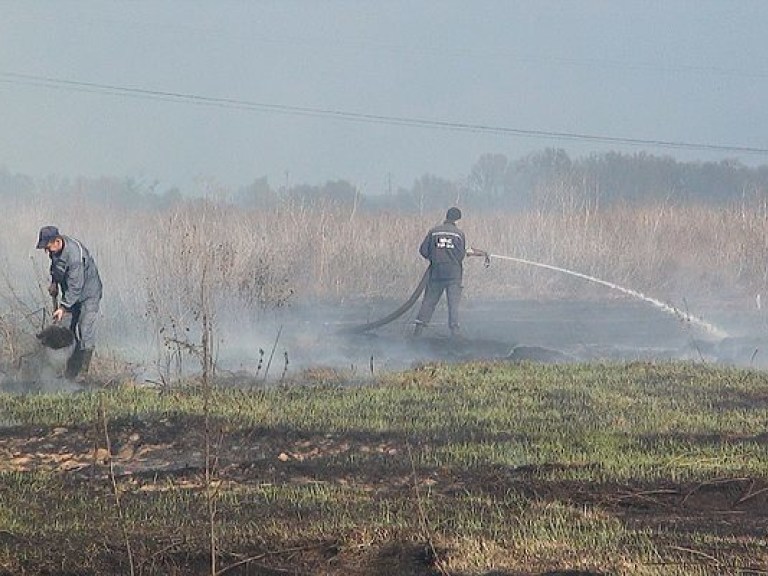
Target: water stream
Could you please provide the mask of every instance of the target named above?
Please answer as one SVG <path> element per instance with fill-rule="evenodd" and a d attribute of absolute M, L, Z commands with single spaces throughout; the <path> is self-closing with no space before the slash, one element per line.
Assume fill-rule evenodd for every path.
<path fill-rule="evenodd" d="M 714 325 L 704 320 L 654 298 L 648 296 L 638 291 L 624 287 L 614 283 L 586 274 L 560 267 L 516 257 L 493 254 L 489 254 L 491 258 L 506 260 L 551 270 L 563 273 L 605 286 L 650 303 L 665 312 L 673 315 L 679 319 L 688 322 L 701 328 L 710 334 L 721 339 L 728 337 L 728 333 Z"/>

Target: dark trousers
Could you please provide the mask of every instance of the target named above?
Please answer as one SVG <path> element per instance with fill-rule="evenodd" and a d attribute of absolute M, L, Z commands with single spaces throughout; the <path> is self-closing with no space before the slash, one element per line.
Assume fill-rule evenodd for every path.
<path fill-rule="evenodd" d="M 461 297 L 462 288 L 460 280 L 436 280 L 430 279 L 425 290 L 424 296 L 417 316 L 416 323 L 422 325 L 428 324 L 441 297 L 444 291 L 446 294 L 449 314 L 448 323 L 452 332 L 458 330 L 459 326 L 459 305 Z"/>

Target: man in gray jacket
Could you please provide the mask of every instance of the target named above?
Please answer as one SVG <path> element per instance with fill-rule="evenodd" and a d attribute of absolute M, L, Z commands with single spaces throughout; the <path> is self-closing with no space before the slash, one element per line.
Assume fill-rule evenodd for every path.
<path fill-rule="evenodd" d="M 95 327 L 102 295 L 102 284 L 96 264 L 87 248 L 79 240 L 61 234 L 56 226 L 46 226 L 40 229 L 36 249 L 45 249 L 51 260 L 50 268 L 51 280 L 49 292 L 54 298 L 62 294 L 59 304 L 53 315 L 54 322 L 61 322 L 74 333 L 76 340 L 76 347 L 67 363 L 65 378 L 72 379 L 86 375 L 89 369 L 96 342 L 96 332 Z"/>
<path fill-rule="evenodd" d="M 430 261 L 429 275 L 420 309 L 417 315 L 414 336 L 420 336 L 431 318 L 443 292 L 445 291 L 448 305 L 449 325 L 452 336 L 456 337 L 460 336 L 459 321 L 459 304 L 462 290 L 463 262 L 465 256 L 483 256 L 487 266 L 489 262 L 489 255 L 484 251 L 468 247 L 464 233 L 455 224 L 463 215 L 458 207 L 452 207 L 447 211 L 445 221 L 429 230 L 421 243 L 419 251 L 422 257 Z"/>

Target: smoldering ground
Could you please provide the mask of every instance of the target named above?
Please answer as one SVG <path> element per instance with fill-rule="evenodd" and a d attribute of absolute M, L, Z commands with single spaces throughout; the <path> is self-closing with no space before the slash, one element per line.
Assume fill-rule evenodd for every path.
<path fill-rule="evenodd" d="M 248 329 L 239 318 L 228 339 L 240 345 L 229 350 L 229 359 L 241 362 L 258 346 L 259 352 L 258 368 L 264 367 L 265 349 L 255 341 L 269 342 L 265 329 L 273 335 L 266 366 L 268 371 L 277 353 L 281 379 L 290 372 L 318 365 L 348 370 L 352 375 L 374 374 L 377 370 L 400 369 L 427 362 L 455 362 L 477 360 L 560 363 L 587 361 L 656 361 L 687 360 L 756 368 L 768 367 L 767 339 L 768 317 L 760 305 L 760 300 L 734 303 L 726 299 L 708 298 L 692 306 L 686 301 L 669 303 L 624 286 L 572 270 L 517 258 L 493 256 L 562 273 L 572 279 L 610 288 L 611 295 L 589 299 L 489 300 L 465 298 L 462 313 L 462 338 L 449 338 L 445 301 L 438 307 L 433 323 L 420 338 L 413 337 L 413 323 L 418 304 L 412 297 L 406 303 L 415 303 L 400 316 L 392 310 L 403 310 L 400 301 L 348 301 L 341 305 L 298 305 L 284 310 L 277 318 L 280 326 L 261 323 Z"/>
<path fill-rule="evenodd" d="M 67 362 L 75 348 L 75 337 L 71 331 L 59 325 L 50 324 L 34 335 L 25 334 L 16 341 L 18 358 L 14 366 L 6 366 L 0 377 L 0 390 L 15 393 L 40 393 L 73 392 L 83 389 L 80 385 L 70 381 L 64 377 Z"/>
<path fill-rule="evenodd" d="M 322 367 L 343 371 L 355 382 L 383 371 L 404 369 L 430 362 L 461 362 L 479 360 L 518 362 L 523 361 L 554 363 L 601 361 L 667 361 L 680 360 L 715 363 L 754 368 L 768 368 L 768 338 L 764 337 L 766 320 L 757 310 L 737 311 L 713 308 L 704 315 L 719 331 L 716 336 L 685 319 L 631 299 L 575 301 L 556 300 L 465 301 L 462 311 L 462 339 L 452 339 L 446 323 L 447 311 L 443 302 L 438 306 L 432 322 L 422 337 L 414 338 L 412 332 L 417 306 L 388 325 L 360 333 L 349 333 L 348 329 L 385 316 L 398 306 L 398 302 L 359 303 L 340 306 L 294 306 L 266 319 L 223 319 L 218 328 L 217 369 L 226 372 L 257 375 L 257 380 L 268 382 L 291 380 L 305 370 Z"/>
<path fill-rule="evenodd" d="M 768 366 L 768 341 L 763 334 L 764 322 L 757 313 L 712 312 L 714 326 L 718 326 L 718 334 L 714 335 L 689 321 L 660 311 L 644 303 L 622 299 L 582 301 L 470 301 L 465 304 L 462 317 L 464 338 L 458 341 L 451 339 L 445 321 L 446 312 L 443 305 L 435 314 L 435 322 L 421 339 L 410 338 L 412 317 L 407 317 L 391 326 L 380 328 L 374 333 L 342 340 L 342 345 L 352 354 L 380 356 L 384 361 L 403 366 L 416 362 L 428 361 L 505 360 L 561 363 L 579 361 L 638 361 L 691 360 L 760 368 Z M 354 321 L 354 311 L 347 310 L 342 324 Z"/>
<path fill-rule="evenodd" d="M 233 307 L 226 308 L 214 321 L 212 350 L 217 374 L 236 385 L 251 386 L 300 381 L 305 371 L 327 368 L 344 375 L 344 382 L 364 382 L 386 371 L 399 370 L 432 362 L 494 361 L 560 363 L 602 361 L 662 361 L 681 360 L 716 363 L 763 369 L 768 367 L 768 318 L 762 310 L 715 306 L 698 316 L 719 330 L 716 336 L 696 324 L 630 297 L 584 300 L 515 300 L 491 301 L 466 298 L 462 307 L 462 339 L 450 338 L 445 302 L 441 302 L 430 325 L 420 339 L 412 336 L 413 324 L 418 304 L 391 323 L 373 330 L 350 334 L 348 329 L 384 317 L 402 303 L 394 301 L 361 302 L 332 305 L 293 305 L 258 316 L 245 314 Z M 124 329 L 119 334 L 105 333 L 103 353 L 115 353 L 131 365 L 131 377 L 138 383 L 161 383 L 200 372 L 199 356 L 193 352 L 201 340 L 193 329 L 184 331 L 184 341 L 163 339 L 146 333 L 148 326 L 137 324 L 132 332 Z M 25 343 L 30 351 L 23 356 L 21 372 L 3 377 L 2 389 L 17 392 L 50 392 L 79 390 L 61 377 L 70 344 L 55 341 L 56 333 Z"/>

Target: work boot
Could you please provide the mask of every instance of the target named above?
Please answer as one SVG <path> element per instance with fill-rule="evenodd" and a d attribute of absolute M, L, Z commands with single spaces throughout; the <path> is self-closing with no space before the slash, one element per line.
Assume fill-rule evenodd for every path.
<path fill-rule="evenodd" d="M 90 381 L 88 374 L 89 369 L 91 361 L 93 354 L 93 349 L 86 349 L 82 351 L 82 360 L 81 367 L 78 374 L 74 380 L 76 384 L 84 385 L 88 384 Z"/>
<path fill-rule="evenodd" d="M 84 357 L 83 352 L 85 352 L 78 347 L 76 347 L 68 359 L 66 365 L 64 375 L 67 380 L 74 380 L 78 375 L 83 364 Z"/>
<path fill-rule="evenodd" d="M 413 331 L 413 336 L 415 337 L 419 337 L 423 334 L 424 324 L 420 322 L 416 322 L 416 324 Z"/>
<path fill-rule="evenodd" d="M 94 349 L 86 349 L 82 351 L 82 361 L 78 376 L 78 379 L 86 379 L 90 366 L 93 355 Z"/>

